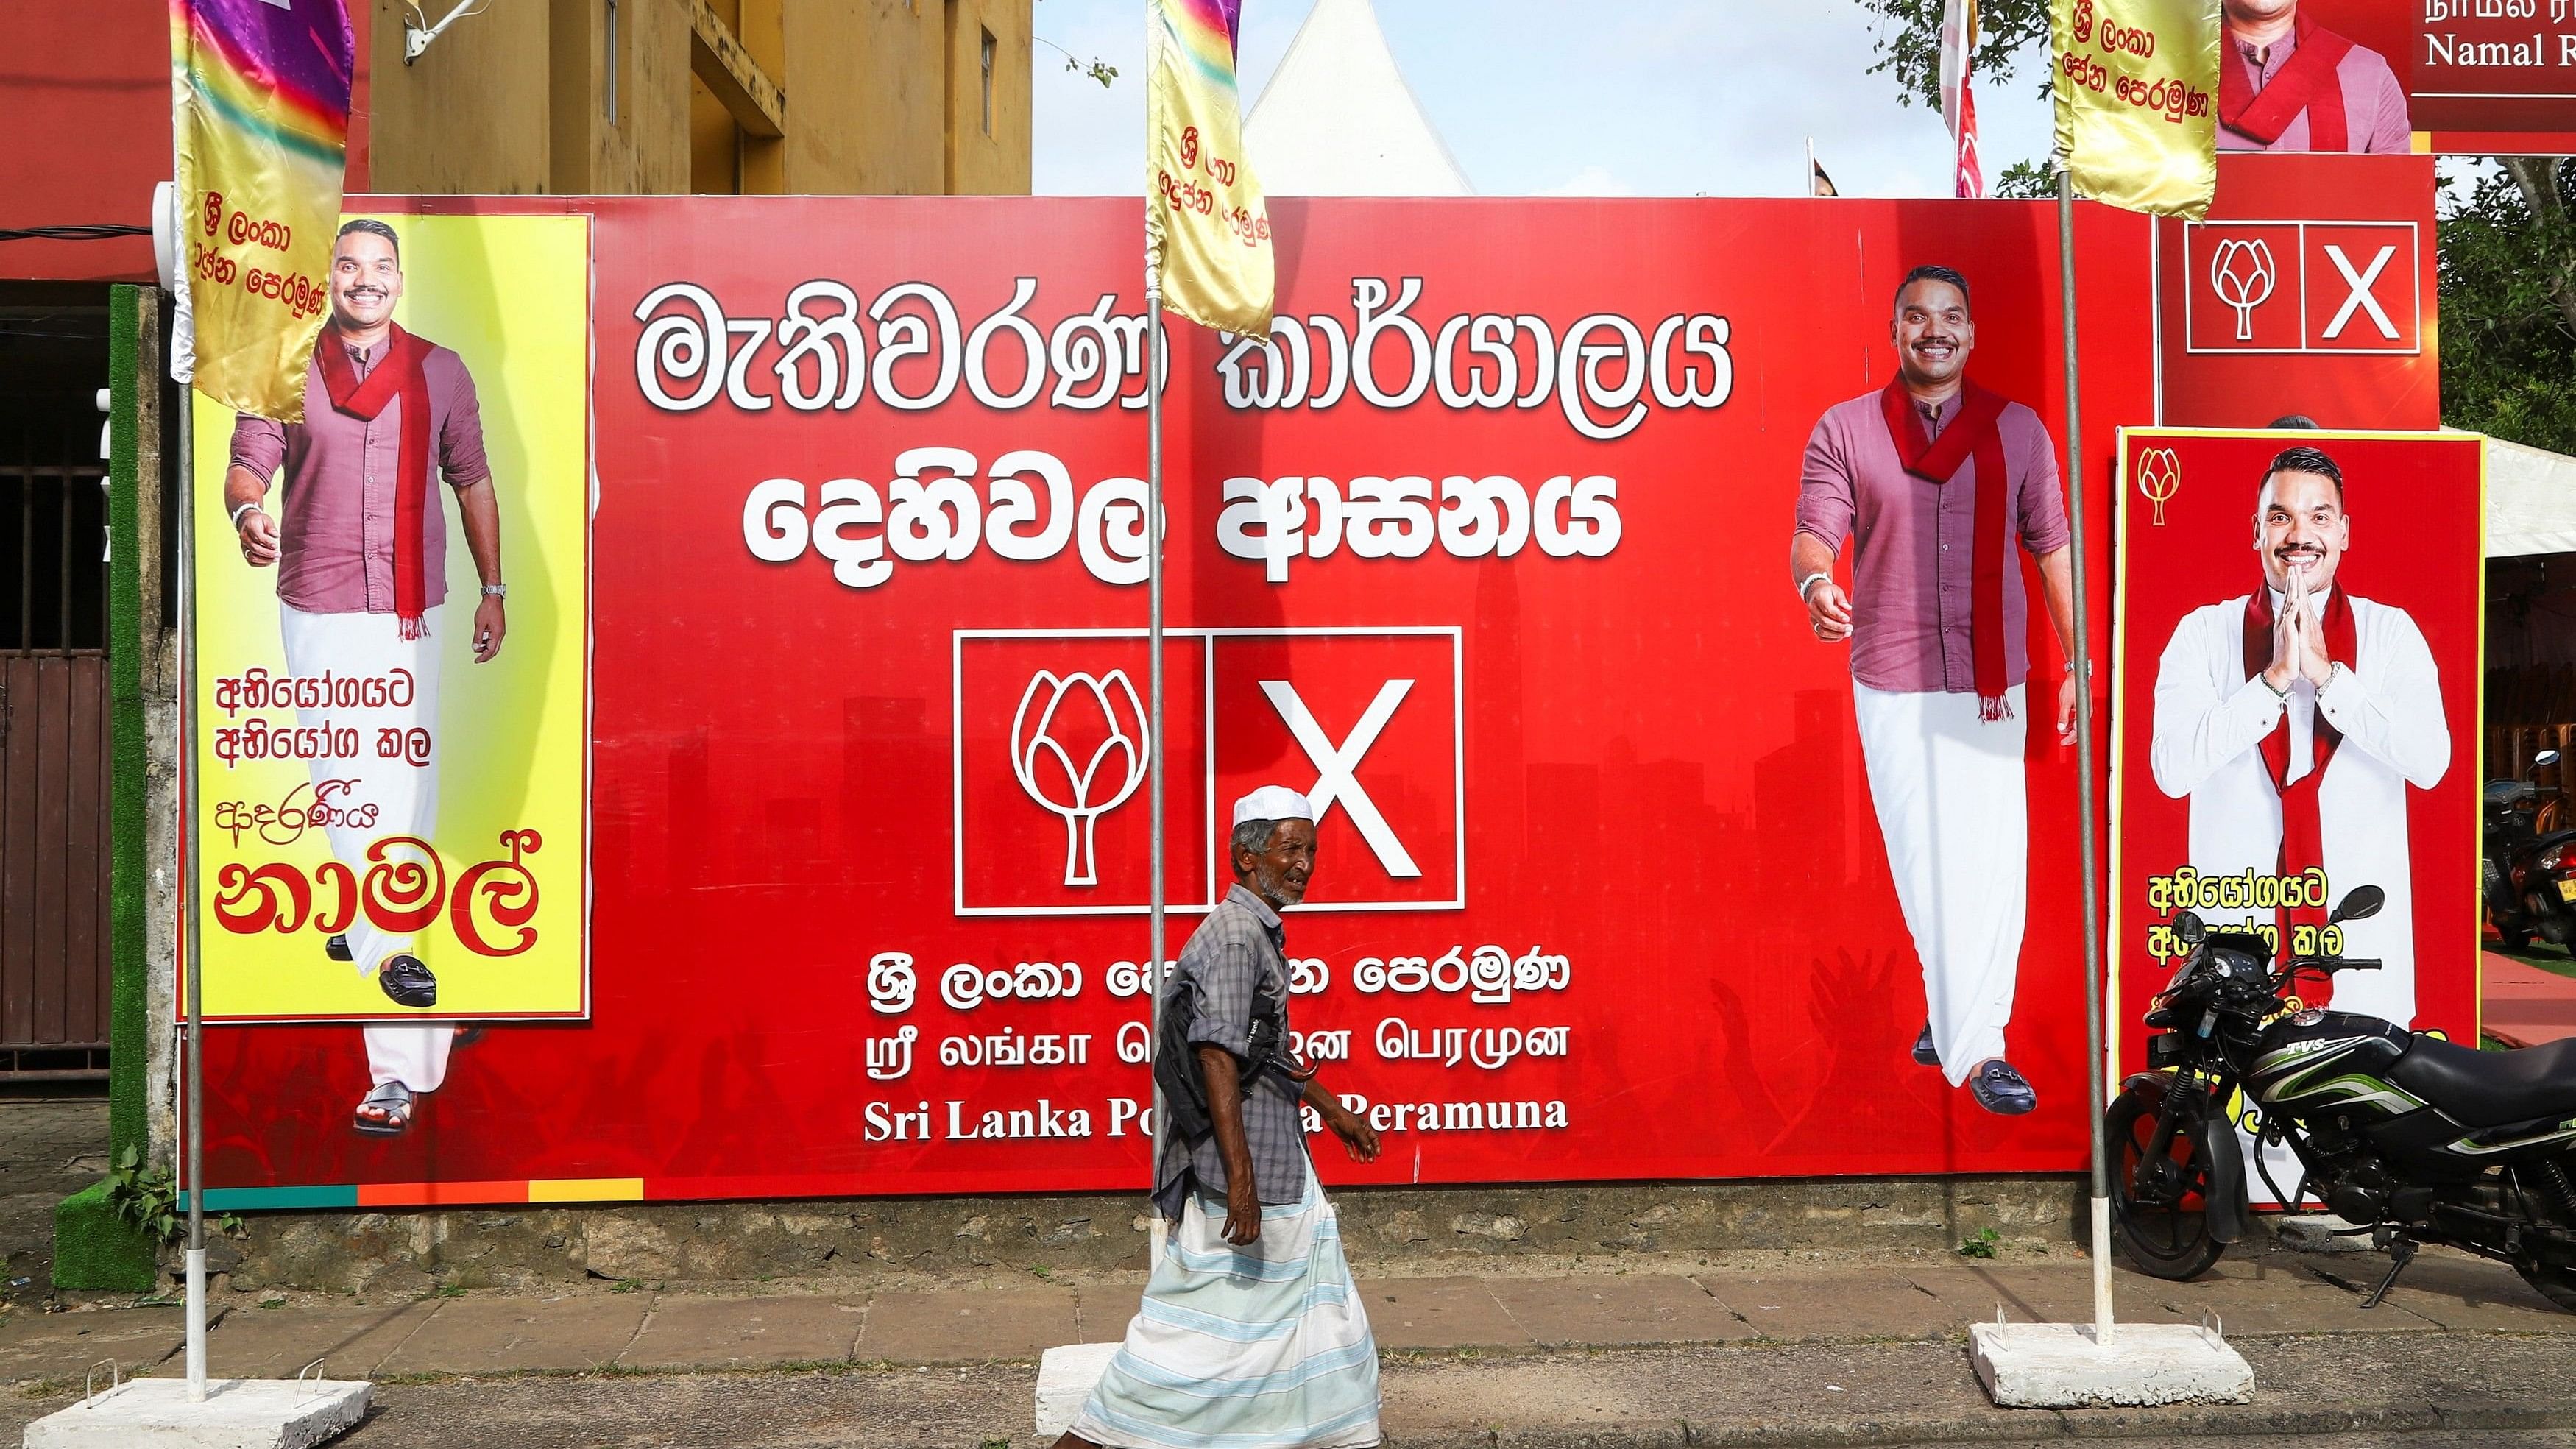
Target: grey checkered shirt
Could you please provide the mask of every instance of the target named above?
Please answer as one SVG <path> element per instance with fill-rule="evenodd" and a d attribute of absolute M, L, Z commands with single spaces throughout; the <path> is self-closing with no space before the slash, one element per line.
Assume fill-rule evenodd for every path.
<path fill-rule="evenodd" d="M 1281 919 L 1258 895 L 1237 883 L 1187 941 L 1178 962 L 1177 974 L 1197 987 L 1195 1012 L 1186 1032 L 1191 1043 L 1217 1045 L 1241 1058 L 1247 1050 L 1256 1003 L 1267 1003 L 1285 1017 L 1288 972 Z M 1306 1146 L 1296 1092 L 1275 1074 L 1265 1074 L 1241 1105 L 1259 1200 L 1268 1205 L 1294 1204 L 1302 1198 L 1307 1169 Z M 1186 1172 L 1194 1175 L 1200 1192 L 1222 1196 L 1229 1185 L 1218 1141 L 1212 1134 L 1192 1152 L 1175 1138 L 1166 1138 L 1157 1174 L 1157 1200 Z"/>

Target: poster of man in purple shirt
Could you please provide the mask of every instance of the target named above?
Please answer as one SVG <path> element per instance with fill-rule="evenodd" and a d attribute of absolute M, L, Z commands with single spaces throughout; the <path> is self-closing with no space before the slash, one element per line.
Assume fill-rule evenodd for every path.
<path fill-rule="evenodd" d="M 2225 35 L 2221 59 L 2219 149 L 2233 151 L 2322 152 L 2405 154 L 2413 147 L 2407 94 L 2389 60 L 2378 52 L 2324 26 L 2301 0 L 2223 0 Z"/>
<path fill-rule="evenodd" d="M 382 221 L 345 222 L 335 242 L 330 287 L 332 315 L 317 340 L 306 383 L 305 422 L 287 424 L 244 414 L 235 423 L 223 499 L 247 566 L 274 569 L 287 669 L 299 679 L 400 677 L 409 687 L 375 707 L 302 710 L 305 719 L 421 743 L 388 759 L 376 750 L 311 764 L 316 796 L 331 795 L 327 837 L 333 858 L 357 872 L 368 870 L 371 848 L 389 839 L 432 837 L 438 816 L 439 631 L 466 627 L 477 664 L 498 656 L 507 631 L 500 520 L 473 379 L 458 354 L 404 331 L 392 318 L 404 290 L 399 237 Z M 395 1137 L 409 1129 L 417 1097 L 443 1085 L 451 1049 L 467 1029 L 444 1022 L 387 1021 L 363 1027 L 371 1081 L 351 1119 L 356 1132 Z M 437 1006 L 439 984 L 408 935 L 387 931 L 371 913 L 358 913 L 325 949 L 375 980 L 394 1008 L 424 1011 Z M 481 593 L 464 619 L 447 603 L 445 513 L 432 485 L 440 481 L 454 496 Z"/>
<path fill-rule="evenodd" d="M 1913 268 L 1895 292 L 1891 330 L 1897 373 L 1885 387 L 1829 408 L 1816 424 L 1804 454 L 1791 551 L 1792 579 L 1819 643 L 1849 646 L 1860 745 L 1898 900 L 1922 966 L 1927 1015 L 1911 1054 L 1999 1116 L 2032 1112 L 2037 1096 L 2006 1050 L 2027 908 L 2027 604 L 2014 542 L 2036 558 L 2046 607 L 2064 649 L 2072 638 L 2071 560 L 2054 444 L 2035 411 L 1977 386 L 1966 370 L 1976 341 L 1969 280 L 1948 266 Z M 2072 742 L 2078 682 L 2060 673 L 2053 714 L 2061 742 Z M 1835 581 L 1837 559 L 1850 543 L 1850 587 Z"/>

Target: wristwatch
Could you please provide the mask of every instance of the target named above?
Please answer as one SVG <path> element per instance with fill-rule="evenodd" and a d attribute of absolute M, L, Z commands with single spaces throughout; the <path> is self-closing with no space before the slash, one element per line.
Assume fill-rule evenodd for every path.
<path fill-rule="evenodd" d="M 505 583 L 488 583 L 481 585 L 481 595 L 488 598 L 506 598 L 507 591 Z"/>

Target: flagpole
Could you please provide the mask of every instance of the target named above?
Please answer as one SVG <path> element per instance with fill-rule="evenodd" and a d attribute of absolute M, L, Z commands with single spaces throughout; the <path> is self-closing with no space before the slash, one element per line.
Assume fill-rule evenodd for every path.
<path fill-rule="evenodd" d="M 2110 1268 L 2111 1234 L 2105 1119 L 2109 1074 L 2114 1062 L 2105 1028 L 2103 962 L 2098 926 L 2100 916 L 2086 554 L 2084 445 L 2080 411 L 2076 264 L 2071 167 L 2061 156 L 2056 177 L 2060 249 L 2062 343 L 2064 352 L 2071 559 L 2073 657 L 2069 667 L 2077 682 L 2077 725 L 2082 918 L 2087 1043 L 2103 1055 L 2098 1070 L 2088 1070 L 2093 1291 L 2096 1345 L 2108 1345 L 2114 1332 Z"/>
<path fill-rule="evenodd" d="M 203 1033 L 199 871 L 192 831 L 198 816 L 201 780 L 197 766 L 197 615 L 195 591 L 193 384 L 181 384 L 176 412 L 178 492 L 178 583 L 181 620 L 181 770 L 185 783 L 181 846 L 186 862 L 184 885 L 186 992 L 184 1142 L 189 1241 L 185 1254 L 185 1357 L 189 1402 L 200 1403 L 206 1399 L 206 1338 L 207 1318 L 202 1173 Z"/>
<path fill-rule="evenodd" d="M 1145 283 L 1146 324 L 1142 334 L 1148 362 L 1148 472 L 1145 527 L 1148 569 L 1149 615 L 1147 637 L 1149 653 L 1148 747 L 1150 828 L 1149 869 L 1149 963 L 1146 978 L 1151 984 L 1151 1024 L 1153 1049 L 1160 1049 L 1164 1011 L 1166 942 L 1165 718 L 1162 417 L 1165 361 L 1160 341 L 1161 286 L 1158 249 L 1150 214 L 1154 201 L 1148 196 Z M 1150 1135 L 1149 1193 L 1158 1185 L 1161 1152 L 1168 1126 L 1158 1073 L 1153 1081 L 1153 1126 Z M 1151 1233 L 1152 1257 L 1158 1261 L 1164 1238 L 1164 1218 L 1154 1212 Z M 1149 26 L 1149 46 L 1156 42 Z"/>

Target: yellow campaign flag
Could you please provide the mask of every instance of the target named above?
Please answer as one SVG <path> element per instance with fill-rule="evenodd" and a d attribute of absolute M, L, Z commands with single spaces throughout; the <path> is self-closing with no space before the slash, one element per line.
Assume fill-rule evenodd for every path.
<path fill-rule="evenodd" d="M 1274 260 L 1264 195 L 1243 152 L 1233 34 L 1240 0 L 1151 0 L 1147 249 L 1160 265 L 1163 306 L 1203 325 L 1240 334 L 1267 336 L 1275 298 Z"/>
<path fill-rule="evenodd" d="M 194 387 L 205 396 L 239 410 L 286 422 L 302 421 L 306 374 L 314 342 L 329 309 L 329 271 L 342 200 L 353 63 L 352 31 L 343 0 L 171 0 L 174 123 L 184 274 L 194 332 Z"/>
<path fill-rule="evenodd" d="M 2222 24 L 2221 0 L 2051 0 L 2056 142 L 2078 193 L 2128 210 L 2199 219 L 2214 197 Z"/>

